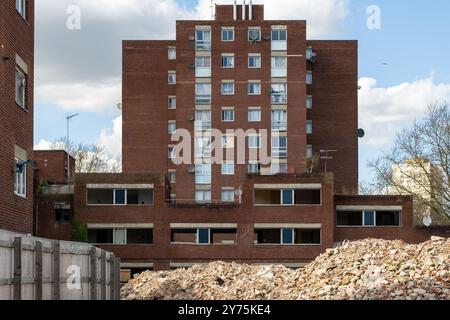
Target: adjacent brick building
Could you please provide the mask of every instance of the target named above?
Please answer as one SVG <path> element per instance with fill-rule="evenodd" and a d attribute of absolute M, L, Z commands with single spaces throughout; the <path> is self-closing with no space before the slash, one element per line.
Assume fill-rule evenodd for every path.
<path fill-rule="evenodd" d="M 235 261 L 249 263 L 278 263 L 298 268 L 338 242 L 368 237 L 399 238 L 412 242 L 424 241 L 431 233 L 414 228 L 412 217 L 412 198 L 408 196 L 382 197 L 358 197 L 358 162 L 357 41 L 316 41 L 306 40 L 306 21 L 264 21 L 264 6 L 238 6 L 216 6 L 216 19 L 212 21 L 177 21 L 177 35 L 175 40 L 161 41 L 123 41 L 123 174 L 77 174 L 74 183 L 73 216 L 86 224 L 88 241 L 112 251 L 122 258 L 122 267 L 131 274 L 142 269 L 163 269 L 185 267 L 214 260 Z M 260 136 L 249 134 L 245 137 L 245 162 L 237 164 L 239 140 L 225 133 L 231 129 L 255 130 Z M 184 142 L 192 148 L 192 153 L 178 155 L 178 148 L 170 135 L 182 128 L 192 136 Z M 259 163 L 250 154 L 258 149 L 260 157 L 265 145 L 264 129 L 268 131 L 267 145 L 271 163 Z M 223 162 L 214 163 L 213 156 L 226 151 L 234 155 L 234 161 L 227 157 Z M 224 135 L 215 142 L 207 134 L 218 128 Z M 190 163 L 174 164 L 180 155 L 186 156 Z M 327 155 L 326 150 L 333 159 L 319 159 Z M 51 227 L 46 235 L 51 237 Z"/>
<path fill-rule="evenodd" d="M 0 228 L 25 233 L 33 233 L 33 172 L 31 160 L 33 155 L 33 111 L 34 49 L 34 0 L 1 0 L 0 5 L 0 155 Z"/>

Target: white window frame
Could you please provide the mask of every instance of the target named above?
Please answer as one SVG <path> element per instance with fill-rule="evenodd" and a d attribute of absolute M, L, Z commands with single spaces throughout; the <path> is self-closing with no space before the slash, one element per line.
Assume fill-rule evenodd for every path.
<path fill-rule="evenodd" d="M 16 172 L 16 165 L 20 162 L 22 162 L 22 160 L 18 158 L 15 158 L 15 162 L 14 173 L 15 171 L 14 180 L 14 191 L 15 195 L 25 198 L 26 198 L 27 194 L 27 168 L 28 167 L 24 166 L 22 172 Z"/>
<path fill-rule="evenodd" d="M 259 134 L 250 134 L 248 137 L 248 148 L 251 149 L 260 149 L 261 147 L 261 135 Z"/>
<path fill-rule="evenodd" d="M 223 81 L 221 84 L 221 94 L 224 95 L 234 95 L 235 93 L 235 84 L 233 80 L 233 82 L 229 81 Z M 232 90 L 232 92 L 228 92 L 224 91 L 224 86 L 231 86 Z"/>
<path fill-rule="evenodd" d="M 209 56 L 196 56 L 195 61 L 195 67 L 198 68 L 206 68 L 210 69 L 211 67 L 211 57 Z"/>
<path fill-rule="evenodd" d="M 175 159 L 176 159 L 175 146 L 169 146 L 168 149 L 168 158 L 172 160 Z"/>
<path fill-rule="evenodd" d="M 221 201 L 224 202 L 234 202 L 235 200 L 235 190 L 232 188 L 222 188 L 221 193 Z M 224 198 L 224 194 L 228 196 L 226 196 Z"/>
<path fill-rule="evenodd" d="M 18 105 L 22 108 L 26 110 L 27 109 L 26 104 L 27 79 L 25 72 L 24 72 L 17 66 L 16 65 L 15 78 L 15 100 L 17 104 Z"/>
<path fill-rule="evenodd" d="M 169 183 L 174 184 L 176 183 L 176 171 L 169 171 L 168 173 L 168 177 Z"/>
<path fill-rule="evenodd" d="M 221 148 L 224 149 L 231 149 L 235 147 L 235 136 L 231 134 L 223 134 L 221 138 Z"/>
<path fill-rule="evenodd" d="M 174 121 L 169 121 L 168 124 L 168 134 L 171 135 L 175 133 L 177 129 L 176 124 L 176 122 Z"/>
<path fill-rule="evenodd" d="M 311 145 L 307 145 L 306 148 L 306 155 L 307 159 L 311 159 L 314 155 L 313 146 Z"/>
<path fill-rule="evenodd" d="M 250 161 L 248 164 L 248 173 L 251 174 L 260 174 L 261 172 L 261 163 L 258 161 Z M 251 166 L 256 166 L 257 169 L 256 172 L 254 170 L 250 170 Z"/>
<path fill-rule="evenodd" d="M 271 140 L 271 154 L 273 158 L 280 159 L 286 159 L 288 154 L 288 140 L 287 136 L 276 135 L 272 135 Z M 281 147 L 281 142 L 280 144 L 281 139 L 285 140 L 286 142 L 286 147 Z M 274 141 L 278 141 L 275 144 Z M 279 155 L 282 154 L 282 156 Z"/>
<path fill-rule="evenodd" d="M 285 246 L 294 245 L 295 243 L 295 229 L 287 228 L 282 228 L 280 231 L 281 246 L 282 245 L 287 245 Z M 287 230 L 292 232 L 292 242 L 290 243 L 284 243 L 284 231 L 286 231 Z"/>
<path fill-rule="evenodd" d="M 249 81 L 248 84 L 248 95 L 251 96 L 257 96 L 261 95 L 262 88 L 261 83 L 262 82 L 256 81 Z M 253 91 L 252 93 L 250 89 L 253 87 Z M 258 88 L 259 86 L 259 91 L 254 89 Z"/>
<path fill-rule="evenodd" d="M 211 51 L 212 35 L 211 29 L 196 29 L 195 34 L 195 47 L 197 51 Z M 205 39 L 205 34 L 209 34 L 209 40 L 204 40 Z M 198 34 L 201 33 L 202 33 L 202 40 L 199 40 Z"/>
<path fill-rule="evenodd" d="M 25 19 L 26 19 L 26 13 L 27 9 L 26 2 L 28 1 L 24 0 L 16 0 L 16 9 L 19 14 Z"/>
<path fill-rule="evenodd" d="M 176 47 L 168 47 L 168 59 L 169 61 L 174 60 L 176 60 Z"/>
<path fill-rule="evenodd" d="M 171 85 L 176 85 L 176 71 L 169 71 L 168 74 L 168 84 Z"/>
<path fill-rule="evenodd" d="M 230 27 L 223 27 L 221 31 L 221 41 L 224 42 L 234 42 L 235 40 L 235 32 L 234 28 Z M 232 39 L 225 39 L 224 36 L 226 32 L 228 35 L 230 31 L 232 35 Z"/>
<path fill-rule="evenodd" d="M 311 120 L 307 120 L 306 123 L 306 133 L 309 135 L 313 134 L 313 121 Z"/>
<path fill-rule="evenodd" d="M 306 103 L 306 107 L 308 110 L 312 110 L 313 108 L 313 96 L 311 95 L 307 95 Z"/>
<path fill-rule="evenodd" d="M 235 58 L 234 54 L 222 54 L 221 59 L 221 68 L 226 69 L 231 69 L 235 68 Z M 231 63 L 228 65 L 225 64 L 226 60 L 227 61 Z"/>
<path fill-rule="evenodd" d="M 221 174 L 224 175 L 234 175 L 235 173 L 235 165 L 233 161 L 225 161 L 223 162 L 222 163 L 221 170 Z"/>
<path fill-rule="evenodd" d="M 200 203 L 207 203 L 212 201 L 212 196 L 211 189 L 196 189 L 195 192 L 195 202 Z M 201 197 L 198 196 L 201 195 Z"/>
<path fill-rule="evenodd" d="M 250 107 L 248 110 L 248 122 L 261 122 L 262 112 L 260 107 Z M 251 115 L 252 112 L 256 112 L 258 113 L 258 117 L 257 120 L 252 120 L 250 115 Z"/>
<path fill-rule="evenodd" d="M 168 109 L 171 110 L 175 110 L 176 108 L 176 96 L 169 96 L 168 99 Z M 174 102 L 172 107 L 172 101 Z"/>
<path fill-rule="evenodd" d="M 250 27 L 249 26 L 247 35 L 249 43 L 250 42 L 254 41 L 258 42 L 261 42 L 262 37 L 261 28 L 259 27 Z M 257 32 L 258 34 L 258 38 L 256 39 L 251 39 L 250 35 L 251 33 L 252 32 Z"/>
<path fill-rule="evenodd" d="M 261 67 L 261 54 L 249 54 L 248 57 L 248 68 L 253 69 L 260 69 Z M 251 62 L 250 64 L 251 59 L 256 59 L 255 62 L 259 62 L 253 66 L 251 66 Z"/>
<path fill-rule="evenodd" d="M 287 104 L 288 100 L 288 87 L 287 82 L 280 82 L 278 83 L 272 83 L 271 86 L 271 100 L 272 104 Z M 284 93 L 280 90 L 276 91 L 275 92 L 274 87 L 279 87 L 278 89 L 284 88 Z M 281 102 L 280 99 L 276 99 L 276 97 L 281 97 Z"/>
<path fill-rule="evenodd" d="M 228 108 L 222 108 L 221 111 L 221 121 L 224 122 L 234 122 L 235 120 L 235 112 L 234 108 L 230 108 L 226 107 Z M 232 119 L 225 119 L 225 115 L 226 113 L 230 113 L 232 115 Z"/>
<path fill-rule="evenodd" d="M 199 245 L 205 246 L 207 245 L 211 245 L 211 229 L 207 228 L 199 228 L 197 229 L 196 240 L 196 244 Z M 200 230 L 208 230 L 208 243 L 200 243 Z"/>
<path fill-rule="evenodd" d="M 205 163 L 201 164 L 196 164 L 195 167 L 195 183 L 199 185 L 210 185 L 211 183 L 212 170 L 211 165 L 210 163 Z M 203 181 L 197 180 L 197 178 L 202 179 L 202 180 Z M 208 180 L 204 181 L 203 179 L 205 178 Z"/>
<path fill-rule="evenodd" d="M 306 73 L 306 84 L 308 85 L 312 85 L 313 83 L 313 75 L 312 71 L 308 70 Z"/>

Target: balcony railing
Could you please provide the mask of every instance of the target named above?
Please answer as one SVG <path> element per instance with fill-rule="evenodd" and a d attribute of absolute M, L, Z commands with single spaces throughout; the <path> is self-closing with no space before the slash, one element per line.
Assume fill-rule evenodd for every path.
<path fill-rule="evenodd" d="M 196 131 L 209 130 L 211 129 L 211 121 L 196 120 L 195 123 L 195 129 Z"/>
<path fill-rule="evenodd" d="M 210 158 L 212 153 L 211 148 L 195 148 L 195 157 L 198 158 Z"/>
<path fill-rule="evenodd" d="M 195 103 L 198 105 L 210 105 L 211 103 L 211 96 L 210 94 L 206 95 L 196 94 L 195 99 Z"/>
<path fill-rule="evenodd" d="M 287 148 L 285 147 L 281 147 L 283 148 L 272 148 L 272 157 L 276 158 L 280 158 L 282 159 L 287 157 Z"/>
<path fill-rule="evenodd" d="M 275 131 L 287 131 L 287 121 L 272 121 L 272 130 Z"/>
<path fill-rule="evenodd" d="M 206 51 L 210 51 L 211 49 L 211 41 L 207 41 L 197 40 L 196 43 L 196 50 Z"/>
<path fill-rule="evenodd" d="M 184 207 L 196 207 L 219 208 L 231 208 L 240 206 L 240 203 L 237 201 L 231 201 L 231 202 L 219 200 L 199 201 L 191 199 L 167 199 L 166 202 L 169 206 Z"/>
<path fill-rule="evenodd" d="M 283 94 L 276 94 L 272 93 L 271 99 L 273 104 L 286 104 L 287 102 L 287 95 Z"/>

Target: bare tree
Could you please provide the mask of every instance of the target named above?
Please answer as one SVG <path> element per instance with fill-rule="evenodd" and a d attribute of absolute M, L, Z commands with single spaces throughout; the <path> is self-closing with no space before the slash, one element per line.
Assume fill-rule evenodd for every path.
<path fill-rule="evenodd" d="M 87 144 L 70 142 L 68 148 L 66 148 L 66 143 L 64 139 L 60 139 L 52 143 L 51 148 L 53 150 L 68 150 L 69 152 L 76 160 L 75 169 L 76 173 L 107 173 L 105 172 L 114 173 L 121 172 L 121 163 L 120 159 L 113 158 L 112 156 L 107 153 L 104 147 L 98 144 Z"/>
<path fill-rule="evenodd" d="M 428 106 L 426 114 L 423 120 L 414 123 L 412 127 L 404 130 L 397 135 L 392 149 L 373 161 L 369 162 L 369 167 L 375 171 L 376 177 L 375 181 L 368 186 L 377 193 L 383 193 L 387 190 L 390 194 L 409 194 L 413 195 L 416 221 L 420 221 L 423 216 L 430 215 L 442 221 L 450 221 L 450 190 L 449 186 L 450 174 L 450 126 L 449 121 L 450 117 L 448 103 L 436 104 Z"/>

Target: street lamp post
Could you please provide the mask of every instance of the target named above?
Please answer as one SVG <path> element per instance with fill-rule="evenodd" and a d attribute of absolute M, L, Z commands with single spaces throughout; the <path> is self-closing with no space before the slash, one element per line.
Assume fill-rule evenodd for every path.
<path fill-rule="evenodd" d="M 70 142 L 70 120 L 74 118 L 79 115 L 78 112 L 77 114 L 73 114 L 69 116 L 66 117 L 67 125 L 67 140 L 66 144 L 67 160 L 67 170 L 68 184 L 70 184 L 70 152 L 69 148 Z"/>

